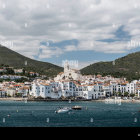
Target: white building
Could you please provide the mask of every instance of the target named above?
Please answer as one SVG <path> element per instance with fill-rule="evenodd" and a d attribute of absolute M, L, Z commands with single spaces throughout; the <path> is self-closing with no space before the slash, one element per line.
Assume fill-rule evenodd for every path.
<path fill-rule="evenodd" d="M 14 73 L 16 74 L 20 74 L 23 73 L 23 69 L 14 69 Z"/>
<path fill-rule="evenodd" d="M 30 95 L 31 95 L 36 98 L 38 97 L 47 98 L 60 98 L 61 96 L 60 92 L 58 92 L 60 91 L 55 89 L 57 88 L 54 84 L 42 83 L 33 83 L 32 86 L 32 90 L 30 91 Z"/>
<path fill-rule="evenodd" d="M 97 92 L 95 92 L 94 87 L 93 85 L 81 85 L 77 83 L 74 81 L 66 81 L 52 82 L 48 84 L 48 83 L 36 82 L 34 81 L 32 85 L 32 89 L 30 93 L 30 95 L 31 95 L 36 98 L 38 97 L 47 98 L 47 97 L 56 99 L 57 97 L 57 99 L 62 97 L 66 98 L 67 97 L 75 97 L 75 98 L 79 97 L 85 99 L 98 99 L 98 97 L 99 97 Z"/>
<path fill-rule="evenodd" d="M 0 89 L 0 98 L 5 97 L 6 93 L 6 92 L 4 89 Z"/>
<path fill-rule="evenodd" d="M 64 72 L 62 72 L 59 74 L 58 74 L 56 78 L 54 78 L 55 81 L 66 80 L 81 80 L 82 79 L 82 75 L 81 75 L 80 71 L 72 69 L 70 67 L 68 63 L 65 63 L 64 70 Z"/>
<path fill-rule="evenodd" d="M 80 73 L 80 71 L 71 69 L 68 63 L 66 63 L 64 67 L 64 72 L 60 73 L 55 79 L 54 77 L 54 81 L 45 81 L 40 80 L 34 81 L 32 85 L 32 89 L 30 93 L 33 97 L 41 97 L 45 98 L 49 97 L 50 98 L 59 98 L 63 97 L 65 98 L 70 97 L 88 99 L 95 99 L 109 97 L 119 92 L 123 93 L 127 92 L 130 94 L 134 94 L 138 93 L 140 97 L 140 89 L 138 88 L 138 84 L 140 87 L 140 82 L 139 80 L 139 85 L 137 80 L 133 81 L 130 83 L 125 80 L 127 79 L 121 78 L 115 78 L 110 76 L 102 77 L 101 75 L 93 76 L 92 75 L 86 76 L 82 76 Z"/>

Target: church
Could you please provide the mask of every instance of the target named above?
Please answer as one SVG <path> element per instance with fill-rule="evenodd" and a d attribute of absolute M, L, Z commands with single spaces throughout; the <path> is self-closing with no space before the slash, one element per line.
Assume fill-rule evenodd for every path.
<path fill-rule="evenodd" d="M 59 73 L 56 78 L 54 78 L 55 81 L 66 80 L 77 80 L 75 81 L 80 80 L 82 79 L 82 76 L 79 70 L 71 69 L 67 61 L 64 66 L 64 72 Z"/>

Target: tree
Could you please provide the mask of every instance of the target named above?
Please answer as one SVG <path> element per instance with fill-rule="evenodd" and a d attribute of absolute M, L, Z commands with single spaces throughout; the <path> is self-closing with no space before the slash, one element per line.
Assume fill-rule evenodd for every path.
<path fill-rule="evenodd" d="M 125 92 L 124 95 L 126 97 L 128 97 L 129 93 L 127 92 Z"/>
<path fill-rule="evenodd" d="M 17 93 L 16 92 L 15 97 L 22 97 L 22 94 L 21 93 Z"/>
<path fill-rule="evenodd" d="M 120 92 L 116 93 L 119 95 L 117 96 L 122 96 L 122 93 Z"/>
<path fill-rule="evenodd" d="M 8 93 L 7 97 L 11 97 L 10 93 L 9 95 Z"/>
<path fill-rule="evenodd" d="M 132 98 L 136 95 L 134 94 L 130 94 L 130 98 L 131 96 Z"/>
<path fill-rule="evenodd" d="M 4 64 L 1 64 L 2 67 L 4 67 Z"/>
<path fill-rule="evenodd" d="M 14 75 L 15 73 L 13 69 L 7 68 L 5 69 L 7 70 L 6 74 L 10 74 Z"/>

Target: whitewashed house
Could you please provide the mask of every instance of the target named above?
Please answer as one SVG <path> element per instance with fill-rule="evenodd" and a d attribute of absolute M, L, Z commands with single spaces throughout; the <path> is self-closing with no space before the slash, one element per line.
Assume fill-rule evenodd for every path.
<path fill-rule="evenodd" d="M 23 97 L 27 97 L 30 91 L 30 87 L 26 86 L 22 86 L 24 87 L 20 87 L 17 91 L 17 93 L 21 94 Z"/>
<path fill-rule="evenodd" d="M 0 98 L 5 97 L 6 93 L 6 92 L 4 89 L 0 89 Z"/>
<path fill-rule="evenodd" d="M 8 88 L 7 91 L 7 95 L 12 97 L 15 96 L 16 92 L 17 91 L 13 88 Z"/>
<path fill-rule="evenodd" d="M 59 90 L 57 92 L 56 88 L 57 89 L 54 84 L 40 83 L 33 83 L 32 86 L 32 90 L 31 88 L 30 95 L 31 95 L 36 98 L 38 97 L 47 98 L 60 98 L 61 94 Z"/>

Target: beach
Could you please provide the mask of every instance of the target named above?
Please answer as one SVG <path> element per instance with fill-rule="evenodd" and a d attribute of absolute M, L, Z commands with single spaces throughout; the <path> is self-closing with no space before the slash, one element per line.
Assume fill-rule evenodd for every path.
<path fill-rule="evenodd" d="M 0 101 L 24 101 L 26 99 L 22 98 L 17 98 L 11 97 L 13 98 L 0 98 Z"/>

